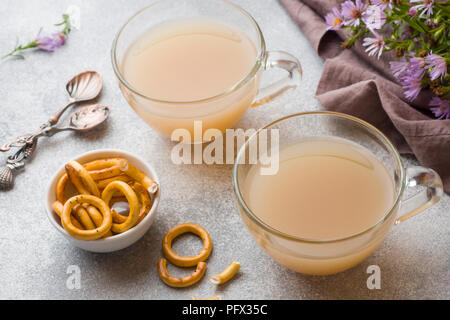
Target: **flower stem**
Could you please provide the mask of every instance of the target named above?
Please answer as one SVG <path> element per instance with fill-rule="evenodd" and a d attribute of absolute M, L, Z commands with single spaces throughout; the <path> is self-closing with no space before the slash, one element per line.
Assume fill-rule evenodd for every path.
<path fill-rule="evenodd" d="M 2 57 L 2 59 L 4 59 L 8 57 L 16 55 L 18 52 L 29 49 L 37 47 L 37 45 L 36 41 L 33 41 L 24 46 L 20 45 L 15 48 L 14 50 L 7 54 Z"/>

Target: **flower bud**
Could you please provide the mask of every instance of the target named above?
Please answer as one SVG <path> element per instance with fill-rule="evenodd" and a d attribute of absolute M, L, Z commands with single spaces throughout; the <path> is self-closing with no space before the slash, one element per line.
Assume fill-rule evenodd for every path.
<path fill-rule="evenodd" d="M 427 51 L 425 50 L 423 50 L 418 53 L 421 58 L 422 56 L 422 58 L 426 56 L 427 55 Z"/>

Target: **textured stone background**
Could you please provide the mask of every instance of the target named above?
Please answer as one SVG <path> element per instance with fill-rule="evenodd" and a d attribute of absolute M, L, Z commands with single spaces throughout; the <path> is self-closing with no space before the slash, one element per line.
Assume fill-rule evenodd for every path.
<path fill-rule="evenodd" d="M 120 93 L 112 69 L 109 56 L 112 40 L 120 25 L 137 10 L 151 1 L 145 0 L 41 0 L 3 0 L 0 9 L 0 53 L 4 53 L 14 46 L 17 35 L 23 41 L 33 38 L 41 26 L 51 28 L 69 4 L 79 5 L 82 15 L 82 29 L 71 34 L 68 44 L 53 54 L 38 52 L 27 54 L 26 60 L 11 60 L 0 63 L 0 137 L 2 141 L 36 128 L 65 103 L 65 84 L 74 74 L 89 69 L 99 70 L 104 76 L 104 92 L 100 102 L 111 106 L 112 116 L 105 127 L 87 135 L 63 133 L 49 139 L 42 139 L 34 159 L 17 179 L 15 189 L 0 195 L 0 298 L 149 299 L 188 299 L 192 296 L 207 297 L 220 293 L 226 299 L 328 299 L 450 298 L 450 199 L 447 195 L 438 205 L 392 230 L 387 239 L 371 257 L 351 270 L 331 277 L 313 277 L 296 274 L 273 262 L 254 242 L 238 215 L 232 192 L 230 166 L 175 166 L 168 160 L 172 144 L 154 132 L 131 110 Z M 43 207 L 44 190 L 49 178 L 58 166 L 80 153 L 104 147 L 113 147 L 137 153 L 153 165 L 161 178 L 162 200 L 155 223 L 142 240 L 128 249 L 110 254 L 92 254 L 73 247 L 48 223 Z M 298 56 L 303 64 L 304 76 L 301 88 L 276 102 L 248 111 L 237 127 L 259 127 L 277 118 L 297 112 L 322 108 L 313 96 L 322 70 L 322 63 L 299 30 L 276 0 L 234 0 L 252 14 L 260 24 L 270 49 L 286 50 Z M 215 246 L 209 261 L 208 277 L 235 259 L 242 263 L 242 271 L 237 279 L 217 290 L 206 279 L 192 288 L 177 290 L 166 287 L 159 279 L 156 270 L 156 261 L 161 256 L 160 247 L 162 236 L 171 226 L 188 221 L 199 223 L 210 232 Z M 366 268 L 373 264 L 379 265 L 382 273 L 382 290 L 369 291 L 366 286 Z M 66 287 L 68 265 L 78 265 L 81 269 L 81 290 L 70 291 Z M 195 237 L 186 236 L 175 244 L 175 249 L 184 254 L 194 254 L 202 245 Z M 189 271 L 170 269 L 176 276 Z M 277 73 L 268 73 L 266 81 L 276 77 Z M 407 163 L 414 164 L 414 158 L 405 158 Z M 6 155 L 0 155 L 3 164 Z"/>

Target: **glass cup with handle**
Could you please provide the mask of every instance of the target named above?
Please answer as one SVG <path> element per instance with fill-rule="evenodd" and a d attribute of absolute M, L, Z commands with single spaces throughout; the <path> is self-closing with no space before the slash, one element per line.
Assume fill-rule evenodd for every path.
<path fill-rule="evenodd" d="M 141 10 L 128 20 L 118 33 L 114 41 L 112 51 L 112 61 L 114 70 L 119 82 L 120 89 L 133 110 L 147 123 L 153 128 L 169 138 L 176 129 L 186 129 L 194 137 L 194 121 L 201 121 L 203 132 L 212 128 L 222 132 L 234 126 L 244 114 L 248 108 L 262 105 L 275 99 L 285 92 L 298 86 L 302 76 L 302 71 L 300 63 L 293 55 L 282 51 L 267 51 L 265 41 L 260 28 L 254 18 L 247 12 L 238 6 L 226 0 L 159 0 Z M 187 19 L 209 19 L 232 27 L 246 36 L 254 45 L 256 53 L 253 63 L 244 77 L 234 83 L 223 91 L 213 96 L 206 96 L 199 99 L 183 101 L 157 98 L 138 89 L 131 84 L 124 71 L 124 60 L 130 47 L 147 31 L 158 26 L 171 21 L 183 21 Z M 262 72 L 272 68 L 287 70 L 287 76 L 263 88 L 259 88 Z M 192 142 L 204 142 L 196 137 Z"/>
<path fill-rule="evenodd" d="M 239 211 L 245 224 L 256 241 L 271 257 L 281 264 L 300 273 L 316 275 L 326 275 L 341 272 L 355 266 L 364 260 L 380 245 L 393 225 L 397 225 L 423 211 L 440 200 L 443 193 L 443 186 L 439 175 L 431 169 L 420 167 L 405 167 L 398 151 L 384 134 L 370 124 L 355 117 L 335 112 L 318 111 L 295 114 L 278 120 L 261 129 L 244 144 L 238 153 L 233 170 L 232 180 Z M 246 180 L 251 174 L 252 167 L 256 165 L 244 160 L 252 143 L 273 143 L 265 140 L 270 137 L 265 130 L 275 130 L 279 132 L 279 149 L 307 139 L 325 138 L 344 139 L 369 151 L 385 166 L 393 184 L 393 203 L 386 212 L 381 213 L 381 219 L 372 225 L 354 234 L 334 239 L 308 239 L 283 232 L 266 223 L 251 209 Z M 418 192 L 410 197 L 405 197 L 405 192 L 418 188 Z M 277 215 L 277 208 L 271 208 L 271 214 Z M 264 140 L 258 138 L 264 134 Z"/>

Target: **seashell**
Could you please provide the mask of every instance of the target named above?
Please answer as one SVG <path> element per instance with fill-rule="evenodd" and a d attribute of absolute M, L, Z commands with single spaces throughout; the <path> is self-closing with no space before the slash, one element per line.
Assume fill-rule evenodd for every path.
<path fill-rule="evenodd" d="M 7 190 L 12 188 L 14 184 L 13 177 L 14 179 L 12 170 L 9 166 L 5 166 L 0 168 L 0 190 Z"/>
<path fill-rule="evenodd" d="M 26 159 L 30 158 L 34 151 L 36 147 L 36 140 L 35 140 L 29 144 L 28 145 L 24 151 L 24 158 Z"/>

